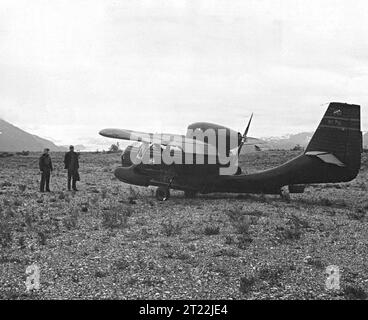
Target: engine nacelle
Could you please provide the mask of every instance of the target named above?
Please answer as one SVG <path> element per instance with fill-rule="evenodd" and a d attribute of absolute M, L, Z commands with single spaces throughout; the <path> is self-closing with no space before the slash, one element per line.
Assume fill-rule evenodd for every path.
<path fill-rule="evenodd" d="M 226 148 L 225 152 L 227 156 L 230 150 L 238 147 L 242 139 L 242 137 L 240 133 L 233 130 L 229 128 L 219 125 L 211 123 L 202 122 L 198 122 L 189 125 L 187 129 L 186 138 L 193 138 L 195 135 L 197 140 L 200 140 L 206 143 L 215 144 L 218 146 L 219 141 L 224 142 L 226 141 Z M 213 130 L 217 140 L 212 143 L 211 139 L 205 134 L 210 132 L 206 130 Z M 226 136 L 219 138 L 220 133 Z M 200 136 L 204 132 L 204 138 Z"/>

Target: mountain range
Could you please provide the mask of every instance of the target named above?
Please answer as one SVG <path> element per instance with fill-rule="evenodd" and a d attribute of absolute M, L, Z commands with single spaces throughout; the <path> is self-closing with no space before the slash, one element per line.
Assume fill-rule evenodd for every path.
<path fill-rule="evenodd" d="M 0 151 L 14 152 L 21 151 L 41 151 L 45 148 L 49 148 L 52 151 L 67 151 L 69 146 L 58 146 L 51 141 L 26 132 L 4 120 L 0 119 Z M 301 132 L 303 133 L 293 134 L 281 137 L 272 137 L 262 138 L 265 144 L 260 144 L 261 149 L 291 149 L 299 145 L 301 147 L 305 148 L 309 142 L 314 132 Z M 363 146 L 368 149 L 368 131 L 363 136 Z M 244 151 L 246 152 L 255 149 L 251 146 L 245 146 Z M 77 150 L 83 150 L 86 148 L 82 145 L 78 145 L 74 147 Z"/>
<path fill-rule="evenodd" d="M 302 132 L 304 133 L 292 134 L 282 137 L 273 137 L 265 138 L 261 139 L 266 142 L 265 145 L 267 148 L 276 149 L 290 149 L 294 148 L 299 145 L 301 147 L 305 148 L 308 144 L 314 133 L 315 132 Z M 364 148 L 368 148 L 368 132 L 367 132 L 363 134 L 363 146 Z"/>
<path fill-rule="evenodd" d="M 48 148 L 52 151 L 64 151 L 68 150 L 67 148 L 60 146 L 55 145 L 52 141 L 45 139 L 29 133 L 15 126 L 4 120 L 0 119 L 0 151 L 14 152 L 21 151 L 41 151 L 45 148 Z"/>
<path fill-rule="evenodd" d="M 297 146 L 299 146 L 305 148 L 308 144 L 313 135 L 313 132 L 303 132 L 301 133 L 295 134 L 291 134 L 286 136 L 280 137 L 270 137 L 262 138 L 266 143 L 267 148 L 276 149 L 291 149 Z"/>

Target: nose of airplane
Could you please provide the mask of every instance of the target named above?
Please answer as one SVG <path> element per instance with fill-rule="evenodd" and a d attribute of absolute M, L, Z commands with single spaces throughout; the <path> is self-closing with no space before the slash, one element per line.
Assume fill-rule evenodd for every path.
<path fill-rule="evenodd" d="M 143 175 L 135 173 L 134 171 L 134 167 L 132 166 L 130 167 L 119 167 L 115 170 L 114 174 L 120 181 L 131 184 L 143 186 L 148 186 L 149 184 L 149 178 Z"/>
<path fill-rule="evenodd" d="M 119 179 L 120 181 L 127 182 L 127 178 L 129 178 L 129 167 L 118 167 L 114 172 L 115 177 Z"/>

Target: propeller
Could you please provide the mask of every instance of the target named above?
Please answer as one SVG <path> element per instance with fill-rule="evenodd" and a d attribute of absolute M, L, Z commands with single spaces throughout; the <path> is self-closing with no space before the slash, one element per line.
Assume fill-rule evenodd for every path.
<path fill-rule="evenodd" d="M 250 119 L 246 128 L 243 135 L 240 143 L 238 147 L 238 157 L 244 144 L 247 140 L 247 136 L 250 126 L 253 116 L 253 114 L 252 112 Z"/>

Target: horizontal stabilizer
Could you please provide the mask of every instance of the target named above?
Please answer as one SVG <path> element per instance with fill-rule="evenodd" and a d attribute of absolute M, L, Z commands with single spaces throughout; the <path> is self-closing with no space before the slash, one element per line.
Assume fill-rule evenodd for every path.
<path fill-rule="evenodd" d="M 321 151 L 311 151 L 304 153 L 308 156 L 315 156 L 317 157 L 326 163 L 328 163 L 336 165 L 340 167 L 346 167 L 346 165 L 337 158 L 337 157 L 330 153 Z"/>

